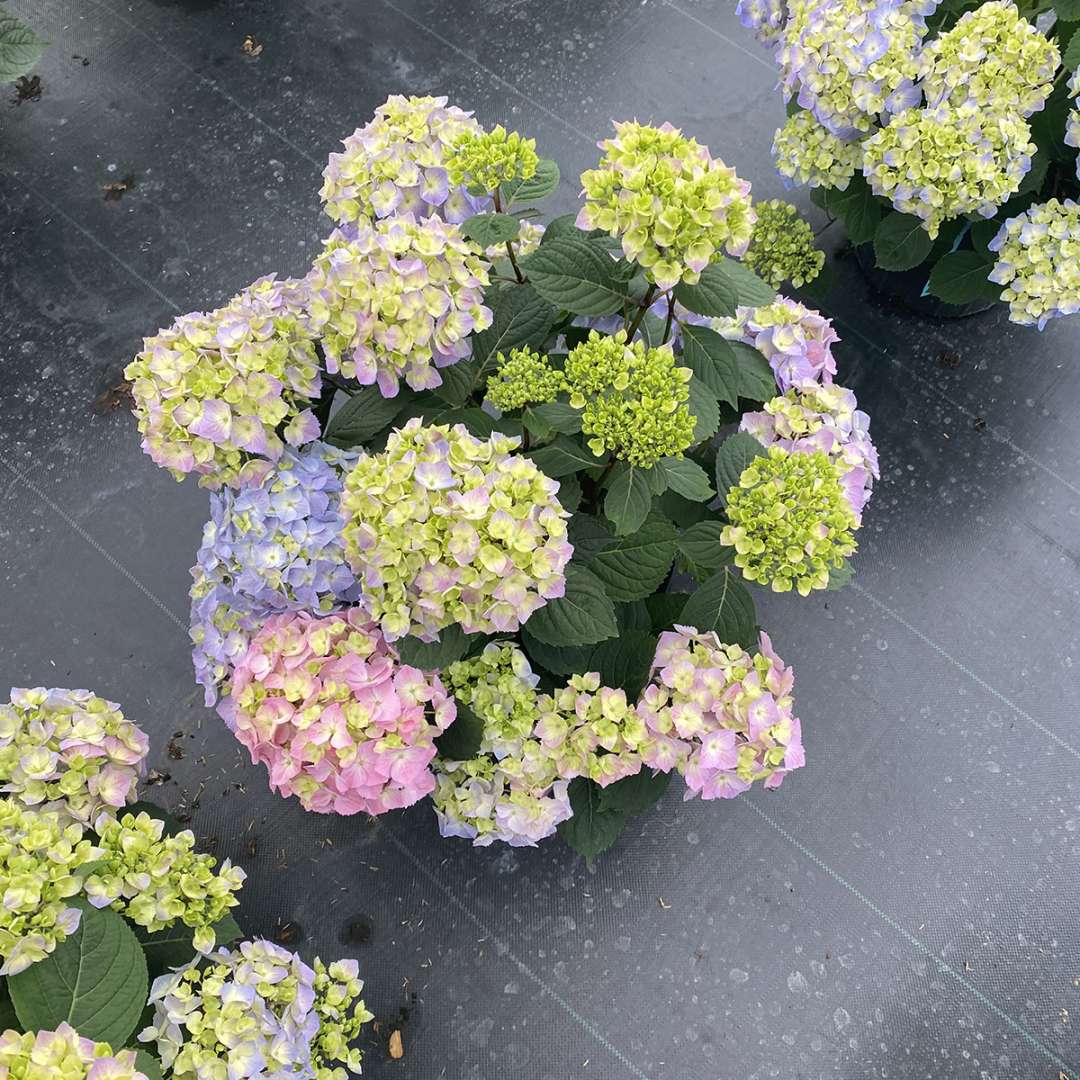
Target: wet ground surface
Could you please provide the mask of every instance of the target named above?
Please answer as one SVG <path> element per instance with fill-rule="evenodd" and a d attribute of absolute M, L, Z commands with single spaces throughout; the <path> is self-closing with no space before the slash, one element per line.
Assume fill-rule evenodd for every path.
<path fill-rule="evenodd" d="M 186 816 L 203 840 L 248 869 L 243 926 L 323 957 L 357 956 L 382 1036 L 372 1036 L 364 1075 L 381 1078 L 845 1078 L 1073 1078 L 1080 1076 L 1080 569 L 1080 372 L 1076 322 L 1040 334 L 1010 326 L 999 311 L 960 323 L 927 322 L 872 296 L 849 258 L 827 303 L 842 335 L 841 376 L 872 415 L 883 468 L 849 590 L 810 599 L 761 595 L 759 610 L 782 656 L 794 664 L 809 763 L 780 789 L 723 804 L 681 803 L 675 789 L 591 870 L 559 843 L 514 852 L 440 840 L 427 807 L 373 821 L 315 817 L 274 796 L 194 688 L 186 636 L 187 580 L 207 509 L 204 492 L 173 481 L 141 455 L 130 415 L 95 404 L 141 341 L 178 312 L 215 306 L 263 272 L 302 273 L 328 228 L 316 198 L 325 156 L 391 92 L 443 93 L 481 117 L 529 132 L 570 178 L 589 165 L 612 117 L 674 122 L 703 140 L 768 197 L 783 193 L 768 160 L 772 132 L 784 115 L 770 68 L 723 1 L 383 0 L 278 2 L 17 0 L 8 5 L 49 39 L 39 100 L 0 104 L 0 586 L 0 682 L 94 687 L 151 730 L 160 785 L 147 794 Z M 405 1057 L 390 1061 L 384 1037 L 400 1027 Z M 571 209 L 575 184 L 564 180 L 556 209 Z M 247 34 L 265 46 L 256 58 L 243 51 Z"/>

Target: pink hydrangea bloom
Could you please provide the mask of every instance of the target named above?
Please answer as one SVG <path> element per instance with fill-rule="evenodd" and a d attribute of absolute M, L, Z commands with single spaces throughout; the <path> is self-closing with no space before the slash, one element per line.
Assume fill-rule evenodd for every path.
<path fill-rule="evenodd" d="M 638 713 L 655 740 L 643 746 L 642 757 L 646 764 L 666 772 L 675 766 L 685 779 L 688 799 L 700 794 L 703 799 L 734 798 L 761 780 L 766 788 L 778 787 L 787 773 L 805 763 L 799 720 L 793 714 L 793 673 L 773 651 L 768 634 L 760 633 L 759 652 L 752 657 L 741 646 L 722 644 L 715 633 L 701 633 L 692 627 L 676 626 L 675 630 L 660 635 L 653 666 L 653 677 L 638 703 Z"/>
<path fill-rule="evenodd" d="M 429 766 L 435 754 L 434 738 L 454 720 L 457 710 L 439 678 L 400 663 L 397 654 L 361 607 L 320 618 L 304 611 L 284 613 L 270 617 L 234 670 L 231 695 L 218 707 L 223 717 L 255 761 L 267 765 L 271 787 L 284 796 L 297 795 L 305 809 L 323 813 L 351 814 L 363 811 L 374 814 L 411 805 L 432 792 L 436 783 Z"/>

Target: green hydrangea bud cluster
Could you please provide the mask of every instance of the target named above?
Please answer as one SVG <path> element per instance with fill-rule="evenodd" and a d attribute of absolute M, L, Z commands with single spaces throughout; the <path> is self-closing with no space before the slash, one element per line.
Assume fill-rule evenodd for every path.
<path fill-rule="evenodd" d="M 494 406 L 504 413 L 521 408 L 527 404 L 552 402 L 564 385 L 563 374 L 553 367 L 548 357 L 527 347 L 511 349 L 509 357 L 500 352 L 496 358 L 496 372 L 487 380 L 486 397 Z"/>
<path fill-rule="evenodd" d="M 582 411 L 582 431 L 591 437 L 587 443 L 597 457 L 609 452 L 619 459 L 648 469 L 665 456 L 679 456 L 693 441 L 695 421 L 688 408 L 691 369 L 678 366 L 669 344 L 650 350 L 641 340 L 628 344 L 625 330 L 608 337 L 591 330 L 588 339 L 574 348 L 567 357 L 564 372 L 571 405 Z"/>
<path fill-rule="evenodd" d="M 80 910 L 64 902 L 82 891 L 84 878 L 79 869 L 101 854 L 83 835 L 82 827 L 74 823 L 63 827 L 56 815 L 23 808 L 16 801 L 0 799 L 0 880 L 3 884 L 0 912 L 0 975 L 13 975 L 43 959 L 78 928 L 81 915 Z"/>
<path fill-rule="evenodd" d="M 929 43 L 921 55 L 923 75 L 922 87 L 927 108 L 946 101 L 957 106 L 969 103 L 999 115 L 1011 112 L 1027 116 L 1042 108 L 1053 86 L 1054 75 L 1061 61 L 1058 46 L 1020 14 L 1012 0 L 990 0 L 961 17 L 952 28 Z"/>
<path fill-rule="evenodd" d="M 0 1037 L 0 1076 L 7 1080 L 149 1080 L 137 1067 L 135 1050 L 114 1051 L 108 1043 L 83 1038 L 68 1023 L 62 1023 L 54 1030 L 20 1033 L 8 1028 Z"/>
<path fill-rule="evenodd" d="M 749 246 L 743 261 L 774 288 L 780 288 L 786 281 L 800 288 L 816 279 L 824 265 L 826 255 L 815 247 L 813 229 L 793 205 L 776 199 L 756 204 L 757 219 Z"/>
<path fill-rule="evenodd" d="M 930 238 L 936 238 L 942 222 L 963 215 L 991 216 L 998 206 L 1018 190 L 1036 151 L 1027 122 L 1017 114 L 986 114 L 971 104 L 959 108 L 943 104 L 932 110 L 910 108 L 896 115 L 890 124 L 865 141 L 864 171 L 874 193 L 891 201 L 898 211 L 922 218 Z"/>
<path fill-rule="evenodd" d="M 522 137 L 518 132 L 507 132 L 501 124 L 488 132 L 464 131 L 455 142 L 446 160 L 446 167 L 450 183 L 493 192 L 502 184 L 516 179 L 527 180 L 535 175 L 538 162 L 535 140 Z"/>
<path fill-rule="evenodd" d="M 358 968 L 355 961 L 336 961 L 326 965 L 316 956 L 313 967 L 314 1010 L 319 1020 L 319 1028 L 311 1043 L 311 1062 L 315 1080 L 346 1080 L 349 1073 L 361 1074 L 362 1051 L 352 1045 L 359 1036 L 364 1024 L 374 1019 L 374 1015 L 367 1010 L 361 996 L 363 983 L 358 977 Z"/>
<path fill-rule="evenodd" d="M 806 185 L 828 189 L 845 190 L 856 172 L 861 168 L 863 153 L 861 142 L 842 139 L 826 128 L 807 110 L 799 110 L 790 116 L 784 125 L 776 131 L 772 149 L 777 170 L 781 176 L 795 185 Z"/>
<path fill-rule="evenodd" d="M 1009 304 L 1009 320 L 1022 325 L 1036 324 L 1042 330 L 1050 319 L 1080 312 L 1080 204 L 1071 199 L 1062 200 L 1052 199 L 1007 220 L 988 247 L 996 253 L 996 262 L 988 276 L 989 280 L 1002 285 L 1001 299 Z"/>
<path fill-rule="evenodd" d="M 577 227 L 587 230 L 597 228 L 621 239 L 624 256 L 645 268 L 649 279 L 665 291 L 681 281 L 697 283 L 700 273 L 722 248 L 732 255 L 741 256 L 749 241 L 754 219 L 749 185 L 702 146 L 668 123 L 658 128 L 631 122 L 616 123 L 616 136 L 599 144 L 605 153 L 598 167 L 581 175 L 586 201 L 577 218 Z"/>
<path fill-rule="evenodd" d="M 194 852 L 195 838 L 190 830 L 164 836 L 164 823 L 141 811 L 137 816 L 127 813 L 119 819 L 102 816 L 96 824 L 102 849 L 102 862 L 86 880 L 85 891 L 90 903 L 99 908 L 109 906 L 152 933 L 181 921 L 195 930 L 195 946 L 202 953 L 214 947 L 214 927 L 238 901 L 236 895 L 247 875 L 227 859 L 215 874 L 216 861 L 212 856 Z"/>
<path fill-rule="evenodd" d="M 858 549 L 854 536 L 856 516 L 844 493 L 841 468 L 823 451 L 791 453 L 776 446 L 750 463 L 740 476 L 739 484 L 730 490 L 727 501 L 728 523 L 721 532 L 721 543 L 735 547 L 735 562 L 748 580 L 770 585 L 774 592 L 790 591 L 793 587 L 804 597 L 812 590 L 827 588 L 831 569 L 837 569 Z"/>

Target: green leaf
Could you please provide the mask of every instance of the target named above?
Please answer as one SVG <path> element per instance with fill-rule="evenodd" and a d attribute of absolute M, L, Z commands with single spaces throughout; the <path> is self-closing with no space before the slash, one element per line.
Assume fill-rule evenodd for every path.
<path fill-rule="evenodd" d="M 652 516 L 636 533 L 618 537 L 590 561 L 587 568 L 601 580 L 608 596 L 615 601 L 628 601 L 643 599 L 654 592 L 664 580 L 676 555 L 676 529 L 672 523 L 658 516 Z"/>
<path fill-rule="evenodd" d="M 158 1060 L 145 1049 L 132 1047 L 134 1051 L 136 1069 L 147 1077 L 147 1080 L 163 1080 L 162 1066 Z"/>
<path fill-rule="evenodd" d="M 1042 152 L 1048 155 L 1051 160 L 1061 163 L 1070 163 L 1076 158 L 1077 150 L 1065 144 L 1065 135 L 1067 119 L 1072 103 L 1065 84 L 1060 84 L 1055 88 L 1043 109 L 1033 115 L 1029 121 L 1033 140 Z"/>
<path fill-rule="evenodd" d="M 689 500 L 680 495 L 673 490 L 669 490 L 654 500 L 653 508 L 674 522 L 681 528 L 686 528 L 710 516 L 710 512 L 704 503 Z"/>
<path fill-rule="evenodd" d="M 400 395 L 393 398 L 384 398 L 376 385 L 363 387 L 346 401 L 331 418 L 326 431 L 325 440 L 336 447 L 347 449 L 360 445 L 391 425 L 404 403 Z"/>
<path fill-rule="evenodd" d="M 455 719 L 446 730 L 434 740 L 440 756 L 449 761 L 468 761 L 479 753 L 484 730 L 484 723 L 467 704 L 455 699 L 457 713 Z"/>
<path fill-rule="evenodd" d="M 0 83 L 11 82 L 30 72 L 41 56 L 47 43 L 42 39 L 28 26 L 10 14 L 0 12 Z"/>
<path fill-rule="evenodd" d="M 589 231 L 577 229 L 575 214 L 565 214 L 552 219 L 547 225 L 540 244 L 545 244 L 564 237 L 574 237 L 592 239 L 607 237 L 603 230 L 593 230 Z"/>
<path fill-rule="evenodd" d="M 427 643 L 410 636 L 400 639 L 394 643 L 402 663 L 426 671 L 437 671 L 466 656 L 471 643 L 469 638 L 458 625 L 454 624 L 441 630 L 438 641 Z"/>
<path fill-rule="evenodd" d="M 21 1033 L 23 1029 L 19 1021 L 11 1000 L 5 977 L 0 977 L 0 1033 L 10 1029 Z"/>
<path fill-rule="evenodd" d="M 617 620 L 620 634 L 624 634 L 635 631 L 650 632 L 652 625 L 647 606 L 643 600 L 615 604 Z"/>
<path fill-rule="evenodd" d="M 618 637 L 595 646 L 587 662 L 587 668 L 600 673 L 602 685 L 625 690 L 629 702 L 635 702 L 648 680 L 655 654 L 657 639 L 650 631 L 623 631 Z"/>
<path fill-rule="evenodd" d="M 1080 32 L 1074 32 L 1069 35 L 1067 46 L 1063 47 L 1061 66 L 1068 71 L 1073 72 L 1080 68 Z M 1080 1 L 1077 6 L 1080 16 Z"/>
<path fill-rule="evenodd" d="M 624 827 L 627 816 L 625 812 L 602 809 L 600 804 L 601 788 L 590 780 L 580 777 L 570 781 L 569 796 L 573 815 L 570 819 L 559 824 L 557 828 L 558 834 L 572 848 L 590 860 L 611 847 Z"/>
<path fill-rule="evenodd" d="M 554 646 L 541 642 L 530 634 L 527 625 L 521 631 L 522 645 L 528 657 L 533 664 L 556 675 L 582 674 L 590 670 L 590 661 L 596 645 L 568 646 Z"/>
<path fill-rule="evenodd" d="M 529 406 L 524 412 L 523 419 L 525 426 L 536 433 L 534 426 L 567 435 L 572 435 L 581 431 L 581 422 L 582 412 L 563 402 L 558 401 Z"/>
<path fill-rule="evenodd" d="M 870 241 L 874 236 L 883 213 L 882 207 L 864 178 L 859 173 L 851 178 L 845 190 L 830 189 L 827 198 L 827 211 L 842 221 L 852 243 L 856 245 Z"/>
<path fill-rule="evenodd" d="M 526 625 L 531 636 L 548 645 L 592 645 L 616 635 L 618 630 L 612 601 L 606 594 L 602 582 L 587 569 L 571 564 L 566 571 L 566 591 L 563 597 L 549 601 L 529 618 Z"/>
<path fill-rule="evenodd" d="M 568 525 L 568 537 L 574 548 L 574 561 L 582 564 L 586 564 L 608 547 L 615 543 L 615 538 L 609 525 L 593 515 L 583 512 L 573 513 Z"/>
<path fill-rule="evenodd" d="M 552 303 L 575 314 L 606 315 L 621 310 L 625 296 L 625 283 L 619 281 L 613 260 L 602 248 L 582 237 L 567 236 L 548 242 L 520 262 L 536 292 Z"/>
<path fill-rule="evenodd" d="M 734 287 L 736 291 L 738 306 L 757 307 L 769 304 L 777 297 L 777 291 L 769 285 L 745 265 L 722 255 L 710 264 L 710 268 L 717 267 L 722 271 L 725 277 Z"/>
<path fill-rule="evenodd" d="M 1031 158 L 1031 166 L 1023 178 L 1015 195 L 1018 197 L 1041 190 L 1048 174 L 1050 161 L 1048 154 L 1039 149 Z"/>
<path fill-rule="evenodd" d="M 721 317 L 734 315 L 739 302 L 739 294 L 735 284 L 729 277 L 720 263 L 715 262 L 708 265 L 701 273 L 697 285 L 691 285 L 681 282 L 673 288 L 675 299 L 690 311 L 704 316 Z"/>
<path fill-rule="evenodd" d="M 516 239 L 520 229 L 520 221 L 515 217 L 500 213 L 482 213 L 466 219 L 460 226 L 460 230 L 463 235 L 485 249 Z"/>
<path fill-rule="evenodd" d="M 463 406 L 480 378 L 482 365 L 478 360 L 472 358 L 468 360 L 461 360 L 450 366 L 440 370 L 441 384 L 432 391 L 434 398 L 420 397 L 415 403 L 422 411 L 420 415 L 429 415 L 436 402 L 442 402 L 455 407 Z M 404 423 L 399 413 L 398 425 Z M 473 340 L 475 349 L 476 335 Z M 423 407 L 430 402 L 428 408 Z"/>
<path fill-rule="evenodd" d="M 743 470 L 757 457 L 767 455 L 767 451 L 757 439 L 745 432 L 736 432 L 721 443 L 717 453 L 715 472 L 718 492 L 722 502 L 726 505 L 729 490 L 738 485 Z"/>
<path fill-rule="evenodd" d="M 695 419 L 695 428 L 692 436 L 696 444 L 712 437 L 719 428 L 719 410 L 716 397 L 700 379 L 692 377 L 688 385 L 689 395 L 688 406 L 690 413 Z"/>
<path fill-rule="evenodd" d="M 931 294 L 947 303 L 959 305 L 978 301 L 999 299 L 1002 291 L 1001 285 L 988 281 L 987 276 L 995 263 L 989 258 L 973 250 L 961 250 L 944 255 L 932 269 L 929 278 L 929 290 Z"/>
<path fill-rule="evenodd" d="M 145 956 L 150 981 L 171 969 L 182 966 L 190 961 L 195 955 L 193 940 L 193 929 L 178 921 L 172 926 L 151 934 L 138 925 L 132 928 Z M 242 937 L 242 932 L 234 917 L 229 913 L 214 926 L 216 946 L 223 946 Z"/>
<path fill-rule="evenodd" d="M 580 503 L 583 494 L 579 478 L 575 474 L 560 479 L 557 494 L 558 501 L 563 508 L 570 511 L 576 510 Z"/>
<path fill-rule="evenodd" d="M 1080 0 L 1053 0 L 1053 8 L 1059 19 L 1066 22 L 1080 20 Z"/>
<path fill-rule="evenodd" d="M 992 261 L 996 257 L 989 253 L 988 245 L 997 234 L 1001 227 L 1001 222 L 994 220 L 984 220 L 975 221 L 971 226 L 970 233 L 973 246 L 976 252 L 980 253 L 984 258 Z"/>
<path fill-rule="evenodd" d="M 510 286 L 500 292 L 493 308 L 493 320 L 491 326 L 473 336 L 473 361 L 480 365 L 473 386 L 499 352 L 506 354 L 514 348 L 527 345 L 537 349 L 542 344 L 554 320 L 554 309 L 529 284 Z M 458 365 L 454 365 L 442 371 L 444 377 Z"/>
<path fill-rule="evenodd" d="M 683 326 L 683 358 L 694 374 L 718 399 L 737 409 L 739 397 L 754 401 L 763 401 L 777 395 L 775 378 L 768 362 L 759 351 L 741 342 L 730 342 L 711 329 L 699 326 Z"/>
<path fill-rule="evenodd" d="M 528 455 L 547 476 L 557 479 L 585 469 L 597 468 L 601 463 L 589 449 L 581 445 L 579 441 L 560 435 L 552 443 L 529 452 Z"/>
<path fill-rule="evenodd" d="M 500 185 L 501 204 L 507 208 L 515 204 L 522 205 L 534 202 L 549 195 L 557 188 L 560 181 L 560 171 L 557 163 L 550 159 L 542 158 L 538 160 L 536 171 L 533 176 L 526 180 L 517 179 Z"/>
<path fill-rule="evenodd" d="M 893 212 L 885 216 L 876 229 L 874 236 L 875 264 L 880 268 L 891 271 L 902 271 L 914 268 L 924 261 L 930 253 L 933 243 L 921 220 L 915 216 Z"/>
<path fill-rule="evenodd" d="M 658 593 L 646 599 L 646 606 L 651 617 L 653 630 L 657 632 L 670 629 L 677 623 L 681 623 L 682 613 L 689 598 L 689 594 L 681 593 Z"/>
<path fill-rule="evenodd" d="M 713 520 L 699 522 L 687 529 L 678 537 L 677 544 L 679 550 L 694 566 L 707 570 L 714 570 L 731 562 L 732 549 L 722 544 L 720 538 L 724 526 L 722 522 Z"/>
<path fill-rule="evenodd" d="M 604 499 L 604 514 L 615 526 L 616 535 L 623 536 L 634 532 L 643 524 L 649 513 L 653 497 L 646 471 L 625 462 L 618 462 L 611 473 L 611 482 Z"/>
<path fill-rule="evenodd" d="M 705 502 L 711 499 L 715 494 L 705 470 L 695 462 L 688 458 L 677 458 L 670 457 L 662 459 L 657 468 L 663 469 L 667 479 L 667 487 L 689 500 L 697 502 Z"/>
<path fill-rule="evenodd" d="M 653 806 L 664 794 L 670 782 L 672 773 L 656 772 L 644 765 L 638 773 L 624 778 L 600 790 L 599 803 L 601 811 L 616 811 L 631 815 L 641 813 Z"/>
<path fill-rule="evenodd" d="M 692 593 L 681 613 L 680 620 L 683 624 L 695 627 L 702 632 L 715 631 L 724 644 L 739 644 L 748 648 L 754 645 L 757 635 L 755 610 L 751 595 L 733 569 L 725 567 Z"/>
<path fill-rule="evenodd" d="M 53 1030 L 65 1021 L 86 1038 L 122 1047 L 136 1028 L 148 996 L 147 964 L 138 940 L 122 917 L 109 909 L 98 910 L 81 901 L 71 901 L 83 911 L 78 929 L 44 959 L 8 979 L 10 995 L 20 1021 L 26 1031 Z"/>

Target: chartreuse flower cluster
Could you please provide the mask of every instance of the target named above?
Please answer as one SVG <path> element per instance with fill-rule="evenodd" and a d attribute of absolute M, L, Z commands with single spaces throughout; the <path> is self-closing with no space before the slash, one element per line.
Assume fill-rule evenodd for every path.
<path fill-rule="evenodd" d="M 58 814 L 63 825 L 74 821 L 86 827 L 103 811 L 112 813 L 135 799 L 135 790 L 149 747 L 147 735 L 123 716 L 119 706 L 88 691 L 38 687 L 12 690 L 9 703 L 0 705 L 0 793 L 24 805 Z"/>
<path fill-rule="evenodd" d="M 774 445 L 765 456 L 756 457 L 743 471 L 738 484 L 727 493 L 727 524 L 721 532 L 721 543 L 735 548 L 734 561 L 746 579 L 768 586 L 781 593 L 794 588 L 802 595 L 828 587 L 831 570 L 838 569 L 858 548 L 853 534 L 857 524 L 856 514 L 846 496 L 840 466 L 823 451 L 789 452 Z"/>
<path fill-rule="evenodd" d="M 480 128 L 470 114 L 448 104 L 445 97 L 408 97 L 393 94 L 376 112 L 373 120 L 344 140 L 344 152 L 330 155 L 320 194 L 327 214 L 338 224 L 411 213 L 423 218 L 434 214 L 456 224 L 490 205 L 488 197 L 475 198 L 462 186 L 453 184 L 448 177 L 447 159 L 453 145 L 464 133 L 479 134 Z"/>
<path fill-rule="evenodd" d="M 181 922 L 194 930 L 195 949 L 204 953 L 215 946 L 214 926 L 239 902 L 236 896 L 247 876 L 243 870 L 226 859 L 216 872 L 217 861 L 210 855 L 194 852 L 195 836 L 189 829 L 170 835 L 164 832 L 164 822 L 142 811 L 136 815 L 128 813 L 117 819 L 104 815 L 95 823 L 101 850 L 100 859 L 84 883 L 88 901 L 97 908 L 111 907 L 151 933 Z"/>
<path fill-rule="evenodd" d="M 688 408 L 691 369 L 678 366 L 671 347 L 647 348 L 640 339 L 629 344 L 624 330 L 610 337 L 592 330 L 587 340 L 570 351 L 563 370 L 571 406 L 582 410 L 582 430 L 588 437 L 589 447 L 598 458 L 606 453 L 647 469 L 666 456 L 678 456 L 693 443 L 695 420 Z"/>
<path fill-rule="evenodd" d="M 301 445 L 318 437 L 320 427 L 309 405 L 320 393 L 321 381 L 313 331 L 304 311 L 308 294 L 302 281 L 279 281 L 272 276 L 261 278 L 223 308 L 207 314 L 197 312 L 179 317 L 171 326 L 144 340 L 144 347 L 124 371 L 129 380 L 144 451 L 159 465 L 168 468 L 178 480 L 191 471 L 199 475 L 201 485 L 211 489 L 257 482 L 282 454 L 286 444 Z"/>
<path fill-rule="evenodd" d="M 306 279 L 311 292 L 309 308 L 312 328 L 321 336 L 328 371 L 353 378 L 364 385 L 376 384 L 384 397 L 395 397 L 402 378 L 414 390 L 434 389 L 443 383 L 438 369 L 452 365 L 470 353 L 469 334 L 489 327 L 493 313 L 483 302 L 483 289 L 488 283 L 487 265 L 480 251 L 460 234 L 458 227 L 434 217 L 419 219 L 407 214 L 371 223 L 365 220 L 331 234 Z"/>
<path fill-rule="evenodd" d="M 777 171 L 789 187 L 793 184 L 845 191 L 853 176 L 860 171 L 863 158 L 861 142 L 842 139 L 826 128 L 807 110 L 798 110 L 776 131 L 772 148 Z"/>
<path fill-rule="evenodd" d="M 723 250 L 740 256 L 748 245 L 755 217 L 750 198 L 750 186 L 702 146 L 669 124 L 656 128 L 633 122 L 616 123 L 616 136 L 598 144 L 605 153 L 597 168 L 586 171 L 580 176 L 586 200 L 577 218 L 578 229 L 600 229 L 621 240 L 624 256 L 644 268 L 650 281 L 665 291 L 681 281 L 696 283 L 702 270 Z"/>
<path fill-rule="evenodd" d="M 1071 199 L 1050 200 L 1006 221 L 989 245 L 997 258 L 988 279 L 1003 286 L 1001 299 L 1009 305 L 1011 321 L 1024 325 L 1037 324 L 1041 330 L 1050 320 L 1080 311 L 1080 204 Z"/>
<path fill-rule="evenodd" d="M 774 45 L 778 39 L 788 15 L 786 0 L 740 0 L 736 5 L 736 13 L 742 25 L 752 30 L 760 43 L 767 46 Z"/>
<path fill-rule="evenodd" d="M 306 810 L 350 815 L 362 811 L 375 814 L 410 805 L 430 793 L 435 783 L 428 766 L 435 753 L 434 738 L 452 722 L 456 712 L 437 675 L 429 678 L 419 669 L 403 665 L 363 608 L 357 607 L 321 618 L 303 611 L 270 616 L 234 669 L 231 693 L 218 709 L 250 754 L 253 762 L 266 764 L 271 787 L 284 796 L 297 795 Z"/>
<path fill-rule="evenodd" d="M 82 912 L 66 902 L 82 891 L 85 866 L 100 855 L 79 824 L 62 825 L 57 815 L 26 808 L 12 799 L 0 799 L 0 879 L 4 883 L 0 908 L 0 975 L 14 975 L 44 958 L 78 928 Z"/>
<path fill-rule="evenodd" d="M 775 289 L 787 282 L 799 287 L 810 283 L 818 277 L 825 262 L 825 254 L 815 247 L 813 229 L 793 205 L 779 200 L 770 200 L 755 206 L 757 217 L 750 244 L 744 256 L 744 262 Z"/>
<path fill-rule="evenodd" d="M 686 780 L 686 799 L 699 795 L 705 799 L 736 797 L 757 781 L 767 788 L 779 787 L 787 773 L 805 764 L 800 722 L 793 714 L 793 673 L 773 651 L 769 637 L 762 631 L 757 654 L 750 655 L 738 645 L 722 644 L 715 633 L 700 633 L 693 628 L 677 626 L 673 632 L 661 633 L 654 661 L 652 682 L 644 689 L 637 711 L 652 738 L 643 755 L 647 764 L 666 772 L 674 766 Z"/>
<path fill-rule="evenodd" d="M 751 434 L 767 448 L 775 446 L 790 452 L 823 452 L 840 467 L 844 492 L 856 515 L 856 523 L 861 524 L 861 513 L 872 492 L 873 480 L 879 476 L 878 455 L 869 433 L 869 416 L 858 408 L 854 392 L 841 386 L 830 384 L 796 387 L 764 404 L 763 411 L 745 413 L 739 429 Z"/>
<path fill-rule="evenodd" d="M 487 132 L 467 131 L 462 133 L 455 142 L 447 159 L 447 170 L 451 184 L 494 193 L 501 184 L 516 180 L 527 180 L 535 175 L 538 163 L 535 140 L 522 137 L 519 133 L 506 131 L 501 124 Z"/>
<path fill-rule="evenodd" d="M 573 551 L 566 534 L 567 513 L 557 501 L 558 483 L 545 476 L 530 459 L 513 454 L 520 441 L 497 433 L 483 440 L 470 435 L 463 425 L 423 425 L 418 417 L 390 435 L 384 452 L 361 459 L 346 478 L 344 499 L 346 556 L 361 582 L 365 606 L 390 642 L 410 633 L 430 642 L 442 628 L 457 624 L 467 633 L 513 632 L 549 600 L 565 595 L 565 568 Z"/>
<path fill-rule="evenodd" d="M 957 106 L 969 103 L 996 116 L 1012 113 L 1027 117 L 1043 107 L 1050 92 L 1061 58 L 1058 46 L 1020 14 L 1012 0 L 990 0 L 973 10 L 965 12 L 951 28 L 928 44 L 922 54 L 922 89 L 927 107 L 932 108 L 944 101 Z"/>
<path fill-rule="evenodd" d="M 553 366 L 547 356 L 525 346 L 510 350 L 509 357 L 500 352 L 496 357 L 496 369 L 488 379 L 486 387 L 486 399 L 501 412 L 509 412 L 528 405 L 552 402 L 565 385 L 564 375 Z"/>
<path fill-rule="evenodd" d="M 354 961 L 342 961 L 325 968 L 317 959 L 313 970 L 299 956 L 263 939 L 214 952 L 205 964 L 173 971 L 156 979 L 151 989 L 152 1023 L 138 1034 L 141 1041 L 153 1044 L 172 1080 L 221 1080 L 226 1077 L 290 1076 L 310 1080 L 343 1080 L 347 1072 L 359 1073 L 360 1054 L 347 1043 L 371 1017 L 359 996 L 362 987 Z"/>
<path fill-rule="evenodd" d="M 943 222 L 964 215 L 992 216 L 998 206 L 1016 192 L 1031 166 L 1031 157 L 1036 151 L 1028 124 L 1019 114 L 989 115 L 970 103 L 959 107 L 943 104 L 933 109 L 909 109 L 895 116 L 890 124 L 864 142 L 864 172 L 874 193 L 890 200 L 897 210 L 921 218 L 930 237 L 935 239 Z"/>
<path fill-rule="evenodd" d="M 8 1080 L 149 1080 L 137 1066 L 135 1050 L 114 1051 L 110 1044 L 81 1037 L 68 1023 L 62 1022 L 56 1029 L 22 1033 L 9 1029 L 0 1034 L 0 1076 Z"/>
<path fill-rule="evenodd" d="M 784 297 L 778 297 L 773 303 L 755 308 L 739 307 L 734 317 L 716 320 L 713 327 L 724 336 L 752 346 L 764 356 L 771 366 L 779 388 L 783 392 L 794 386 L 831 382 L 837 370 L 831 347 L 840 340 L 829 319 L 800 303 Z"/>
<path fill-rule="evenodd" d="M 297 451 L 288 450 L 260 483 L 237 491 L 227 490 L 210 495 L 210 519 L 204 527 L 202 542 L 192 571 L 190 631 L 197 682 L 205 688 L 206 705 L 213 705 L 254 634 L 271 613 L 303 609 L 326 613 L 339 603 L 358 600 L 360 586 L 345 562 L 340 504 L 344 473 L 358 461 L 358 452 L 338 450 L 319 440 Z"/>

